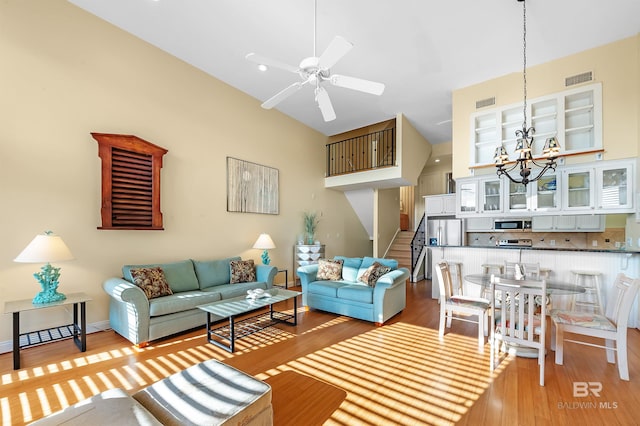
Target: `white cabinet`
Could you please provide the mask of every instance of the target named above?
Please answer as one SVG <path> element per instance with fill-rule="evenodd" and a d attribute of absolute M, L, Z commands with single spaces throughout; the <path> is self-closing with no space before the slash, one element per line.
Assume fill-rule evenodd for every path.
<path fill-rule="evenodd" d="M 605 215 L 564 215 L 562 216 L 536 216 L 532 217 L 532 232 L 602 232 L 605 228 Z"/>
<path fill-rule="evenodd" d="M 564 210 L 576 212 L 619 213 L 634 213 L 633 196 L 635 177 L 635 160 L 619 160 L 617 161 L 598 162 L 593 164 L 568 168 L 563 173 L 563 190 L 562 194 Z"/>
<path fill-rule="evenodd" d="M 465 226 L 466 232 L 490 232 L 494 230 L 494 225 L 492 217 L 472 217 L 465 219 Z"/>
<path fill-rule="evenodd" d="M 443 194 L 441 195 L 432 195 L 424 197 L 425 203 L 425 212 L 426 216 L 451 215 L 456 215 L 456 194 Z"/>
<path fill-rule="evenodd" d="M 294 282 L 298 277 L 297 272 L 297 268 L 300 266 L 314 264 L 318 263 L 319 259 L 325 258 L 325 245 L 295 245 L 294 250 L 293 268 L 294 276 Z"/>
<path fill-rule="evenodd" d="M 501 213 L 503 209 L 502 181 L 496 175 L 491 177 L 471 178 L 458 179 L 456 183 L 457 187 L 456 199 L 457 207 L 457 216 L 463 217 L 474 216 L 479 214 L 490 215 Z"/>
<path fill-rule="evenodd" d="M 635 161 L 623 160 L 625 161 L 608 162 L 605 164 L 599 165 L 595 168 L 596 180 L 596 210 L 609 212 L 613 213 L 618 212 L 634 212 L 633 200 L 633 196 L 635 177 Z"/>
<path fill-rule="evenodd" d="M 531 118 L 531 122 L 526 124 L 535 128 L 535 132 L 532 152 L 534 156 L 540 156 L 547 138 L 556 136 L 560 144 L 560 154 L 571 154 L 602 149 L 602 90 L 599 82 L 531 100 L 528 104 L 527 116 Z M 516 141 L 515 131 L 522 128 L 523 112 L 521 104 L 513 104 L 471 114 L 470 166 L 475 166 L 492 164 L 496 147 L 504 146 L 512 162 L 518 155 L 514 152 Z"/>

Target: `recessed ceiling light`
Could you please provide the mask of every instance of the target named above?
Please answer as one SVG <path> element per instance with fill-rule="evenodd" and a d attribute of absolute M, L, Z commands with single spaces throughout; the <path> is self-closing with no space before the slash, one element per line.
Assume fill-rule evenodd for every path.
<path fill-rule="evenodd" d="M 268 67 L 267 66 L 263 64 L 259 64 L 258 67 L 259 70 L 263 72 L 267 71 L 268 69 Z"/>
<path fill-rule="evenodd" d="M 434 163 L 439 163 L 440 161 L 439 157 L 438 159 L 437 157 L 434 161 L 436 162 Z"/>

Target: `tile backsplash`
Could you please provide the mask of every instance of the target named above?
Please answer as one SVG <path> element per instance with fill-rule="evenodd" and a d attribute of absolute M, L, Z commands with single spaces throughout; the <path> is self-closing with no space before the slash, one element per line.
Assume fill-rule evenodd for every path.
<path fill-rule="evenodd" d="M 495 245 L 497 240 L 502 239 L 532 239 L 532 247 L 547 248 L 590 249 L 615 249 L 619 248 L 625 244 L 625 228 L 608 228 L 602 232 L 569 232 L 565 233 L 561 232 L 471 232 L 467 233 L 467 245 L 472 246 L 490 246 Z"/>

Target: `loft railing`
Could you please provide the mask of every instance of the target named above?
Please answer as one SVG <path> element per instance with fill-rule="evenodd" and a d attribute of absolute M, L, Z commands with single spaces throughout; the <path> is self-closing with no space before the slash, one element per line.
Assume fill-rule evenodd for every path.
<path fill-rule="evenodd" d="M 421 253 L 424 248 L 426 242 L 425 229 L 425 216 L 424 213 L 411 242 L 411 264 L 412 268 L 411 273 L 411 277 L 416 276 L 416 270 L 419 266 L 419 262 Z"/>
<path fill-rule="evenodd" d="M 395 166 L 396 157 L 395 128 L 391 128 L 329 144 L 326 145 L 327 161 L 327 177 L 392 166 Z"/>

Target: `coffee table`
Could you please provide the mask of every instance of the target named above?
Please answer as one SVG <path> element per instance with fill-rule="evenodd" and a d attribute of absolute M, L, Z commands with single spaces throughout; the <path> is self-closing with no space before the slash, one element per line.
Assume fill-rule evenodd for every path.
<path fill-rule="evenodd" d="M 302 292 L 272 288 L 265 292 L 270 296 L 253 299 L 242 296 L 222 300 L 198 306 L 198 308 L 206 312 L 207 316 L 206 324 L 207 340 L 211 343 L 230 352 L 234 353 L 236 340 L 264 329 L 278 323 L 282 323 L 297 326 L 297 297 Z M 293 298 L 294 305 L 293 314 L 273 310 L 273 304 L 285 301 Z M 269 306 L 269 314 L 261 314 L 235 321 L 237 317 L 262 308 Z M 217 323 L 228 318 L 228 325 L 218 325 Z"/>

